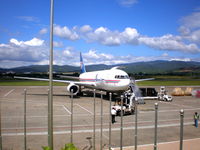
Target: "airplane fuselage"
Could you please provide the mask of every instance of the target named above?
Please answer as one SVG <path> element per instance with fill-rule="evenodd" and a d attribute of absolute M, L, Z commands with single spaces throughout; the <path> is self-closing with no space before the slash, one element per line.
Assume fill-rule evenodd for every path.
<path fill-rule="evenodd" d="M 79 76 L 80 82 L 93 83 L 94 83 L 95 89 L 99 89 L 101 90 L 113 92 L 124 91 L 128 88 L 130 83 L 130 79 L 127 73 L 121 70 L 112 68 L 114 69 L 98 71 L 88 72 L 83 73 Z"/>

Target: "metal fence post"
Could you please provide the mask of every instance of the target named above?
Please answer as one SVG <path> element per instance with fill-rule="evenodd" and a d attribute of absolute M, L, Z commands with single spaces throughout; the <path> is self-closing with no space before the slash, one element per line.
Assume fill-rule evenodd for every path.
<path fill-rule="evenodd" d="M 27 144 L 26 133 L 26 92 L 27 92 L 25 88 L 24 91 L 24 150 L 28 149 L 27 148 Z"/>
<path fill-rule="evenodd" d="M 180 150 L 183 150 L 183 130 L 184 116 L 184 111 L 185 110 L 181 109 L 180 114 Z"/>
<path fill-rule="evenodd" d="M 138 113 L 137 106 L 137 97 L 135 100 L 134 106 L 135 104 L 135 150 L 137 150 L 137 124 L 138 122 L 137 119 L 138 121 L 137 117 Z"/>
<path fill-rule="evenodd" d="M 158 103 L 155 103 L 155 123 L 154 136 L 154 150 L 157 150 L 157 130 L 158 116 Z"/>
<path fill-rule="evenodd" d="M 109 120 L 109 150 L 111 150 L 111 120 L 112 122 L 111 113 L 111 109 L 112 97 L 112 93 L 109 93 L 109 101 L 110 99 L 109 108 L 109 115 L 110 113 Z"/>
<path fill-rule="evenodd" d="M 72 88 L 70 95 L 71 93 L 71 129 L 70 142 L 73 143 L 73 90 Z"/>
<path fill-rule="evenodd" d="M 103 143 L 102 139 L 103 135 L 103 93 L 101 90 L 101 123 L 100 136 L 100 149 L 102 150 L 103 149 L 102 145 Z"/>
<path fill-rule="evenodd" d="M 93 95 L 94 93 L 94 104 L 93 108 L 94 106 L 93 110 L 94 108 L 93 113 L 94 113 L 93 118 L 93 150 L 95 150 L 95 125 L 96 113 L 95 115 L 96 109 L 96 99 L 95 101 L 96 97 L 96 90 L 94 89 L 93 93 L 94 91 Z"/>
<path fill-rule="evenodd" d="M 120 130 L 120 150 L 122 150 L 123 146 L 123 117 L 124 113 L 123 108 L 123 95 L 121 95 L 121 123 L 120 127 L 121 125 Z"/>

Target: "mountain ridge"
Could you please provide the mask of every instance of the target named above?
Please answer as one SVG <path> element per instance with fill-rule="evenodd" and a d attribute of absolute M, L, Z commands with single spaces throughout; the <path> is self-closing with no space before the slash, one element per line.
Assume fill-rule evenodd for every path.
<path fill-rule="evenodd" d="M 190 61 L 171 61 L 159 60 L 155 60 L 157 61 L 140 62 L 128 63 L 124 64 L 110 65 L 101 64 L 91 65 L 87 65 L 86 68 L 87 71 L 92 71 L 109 69 L 116 66 L 124 67 L 126 68 L 122 69 L 129 73 L 141 73 L 139 72 L 146 73 L 164 73 L 178 71 L 176 72 L 187 71 L 191 71 L 189 72 L 195 71 L 200 72 L 200 62 Z M 13 68 L 5 69 L 7 68 L 0 68 L 0 71 L 1 73 L 6 72 L 25 73 L 27 72 L 31 73 L 35 73 L 35 72 L 39 73 L 43 73 L 48 72 L 49 68 L 49 66 L 47 65 L 32 65 L 28 66 L 25 66 Z M 54 65 L 53 68 L 54 72 L 62 73 L 65 72 L 78 72 L 80 71 L 80 67 L 79 67 L 68 65 L 58 66 L 60 65 Z"/>

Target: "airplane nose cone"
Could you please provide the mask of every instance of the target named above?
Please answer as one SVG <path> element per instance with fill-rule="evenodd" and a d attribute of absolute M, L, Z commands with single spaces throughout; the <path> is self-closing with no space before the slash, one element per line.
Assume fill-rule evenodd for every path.
<path fill-rule="evenodd" d="M 130 83 L 130 80 L 128 79 L 125 80 L 124 79 L 121 85 L 124 89 L 127 89 Z"/>
<path fill-rule="evenodd" d="M 128 79 L 127 78 L 126 85 L 128 85 L 132 82 Z"/>

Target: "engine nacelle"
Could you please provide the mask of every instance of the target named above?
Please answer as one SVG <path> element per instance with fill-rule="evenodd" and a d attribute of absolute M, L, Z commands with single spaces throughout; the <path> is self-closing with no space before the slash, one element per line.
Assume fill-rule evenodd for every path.
<path fill-rule="evenodd" d="M 70 83 L 67 87 L 67 91 L 70 92 L 73 90 L 73 95 L 77 95 L 79 91 L 79 86 L 72 83 Z"/>

